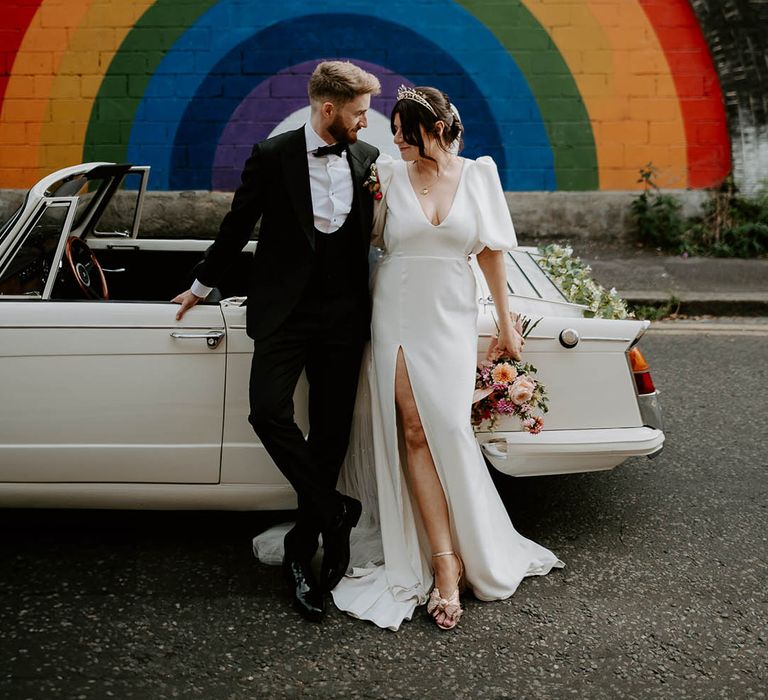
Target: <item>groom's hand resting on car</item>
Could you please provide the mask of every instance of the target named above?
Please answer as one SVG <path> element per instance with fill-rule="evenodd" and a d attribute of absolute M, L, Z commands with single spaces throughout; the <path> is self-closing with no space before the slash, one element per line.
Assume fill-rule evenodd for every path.
<path fill-rule="evenodd" d="M 202 298 L 194 294 L 190 289 L 173 298 L 170 302 L 182 305 L 176 315 L 176 320 L 181 321 L 183 317 L 189 309 L 196 305 Z"/>

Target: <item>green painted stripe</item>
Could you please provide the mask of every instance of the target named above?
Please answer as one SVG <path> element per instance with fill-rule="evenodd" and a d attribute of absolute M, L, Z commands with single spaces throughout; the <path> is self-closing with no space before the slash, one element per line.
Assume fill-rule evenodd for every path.
<path fill-rule="evenodd" d="M 594 138 L 587 112 L 570 71 L 545 30 L 519 0 L 456 0 L 459 4 L 486 26 L 509 52 L 520 68 L 529 84 L 539 106 L 553 153 L 558 189 L 598 189 L 599 181 Z M 183 4 L 173 0 L 158 0 L 143 15 L 126 37 L 108 69 L 94 103 L 84 145 L 84 160 L 125 161 L 135 114 L 149 82 L 166 54 L 184 32 L 218 0 L 187 0 Z"/>
<path fill-rule="evenodd" d="M 538 104 L 552 148 L 558 189 L 579 190 L 599 189 L 599 176 L 595 143 L 591 123 L 585 106 L 569 68 L 546 31 L 520 0 L 456 0 L 459 4 L 485 25 L 508 51 L 522 71 Z"/>
<path fill-rule="evenodd" d="M 176 42 L 217 0 L 186 0 L 182 4 L 176 0 L 158 0 L 142 16 L 127 35 L 113 59 L 105 75 L 93 105 L 83 151 L 85 161 L 125 161 L 135 114 L 149 82 L 166 54 Z"/>

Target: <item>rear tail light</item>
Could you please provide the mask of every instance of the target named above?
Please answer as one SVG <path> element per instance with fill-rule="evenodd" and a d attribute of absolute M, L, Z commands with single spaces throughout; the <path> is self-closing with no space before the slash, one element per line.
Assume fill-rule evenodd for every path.
<path fill-rule="evenodd" d="M 656 390 L 650 372 L 649 365 L 638 347 L 633 347 L 628 353 L 631 368 L 635 382 L 637 395 L 653 394 Z"/>

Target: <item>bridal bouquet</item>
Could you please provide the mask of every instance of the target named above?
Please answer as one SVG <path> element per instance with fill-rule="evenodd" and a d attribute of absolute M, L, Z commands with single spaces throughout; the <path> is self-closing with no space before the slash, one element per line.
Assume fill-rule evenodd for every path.
<path fill-rule="evenodd" d="M 476 380 L 471 419 L 473 425 L 477 426 L 488 420 L 491 431 L 500 416 L 516 416 L 520 419 L 523 430 L 535 434 L 540 433 L 544 423 L 541 413 L 546 413 L 548 409 L 548 398 L 544 385 L 535 378 L 537 370 L 532 364 L 521 362 L 500 354 L 497 350 L 497 340 L 493 339 L 489 347 L 486 360 L 482 361 L 476 370 Z M 531 323 L 530 319 L 519 317 L 518 322 L 525 338 L 539 322 Z"/>

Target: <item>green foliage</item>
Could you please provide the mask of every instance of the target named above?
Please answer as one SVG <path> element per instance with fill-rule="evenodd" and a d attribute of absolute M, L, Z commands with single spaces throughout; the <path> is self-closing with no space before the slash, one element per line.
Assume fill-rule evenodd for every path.
<path fill-rule="evenodd" d="M 673 296 L 660 305 L 632 305 L 632 312 L 633 316 L 640 320 L 647 320 L 656 321 L 673 316 L 677 316 L 680 308 L 680 300 Z"/>
<path fill-rule="evenodd" d="M 688 252 L 702 255 L 708 254 L 720 257 L 754 257 L 768 254 L 768 193 L 764 192 L 756 197 L 748 198 L 739 195 L 733 179 L 729 176 L 718 189 L 713 191 L 706 204 L 703 216 L 692 220 L 687 243 Z"/>
<path fill-rule="evenodd" d="M 582 262 L 578 257 L 573 257 L 573 249 L 569 246 L 562 246 L 555 244 L 539 246 L 538 251 L 540 256 L 537 261 L 539 265 L 547 274 L 570 302 L 584 305 L 589 308 L 585 313 L 586 317 L 613 319 L 623 319 L 631 317 L 626 305 L 614 288 L 607 290 L 591 277 L 591 267 Z"/>
<path fill-rule="evenodd" d="M 661 193 L 655 181 L 658 171 L 649 163 L 646 167 L 640 170 L 640 177 L 638 181 L 643 183 L 645 190 L 631 203 L 631 210 L 635 220 L 637 232 L 641 240 L 663 249 L 678 249 L 682 244 L 686 230 L 685 220 L 681 213 L 681 204 L 672 196 Z"/>
<path fill-rule="evenodd" d="M 673 252 L 722 257 L 756 257 L 768 254 L 768 190 L 753 197 L 740 196 L 732 176 L 727 177 L 717 189 L 711 190 L 702 215 L 697 217 L 684 217 L 681 212 L 681 205 L 673 196 L 661 193 L 655 181 L 658 171 L 650 164 L 641 169 L 639 181 L 643 183 L 645 190 L 630 204 L 639 239 L 661 249 Z"/>

